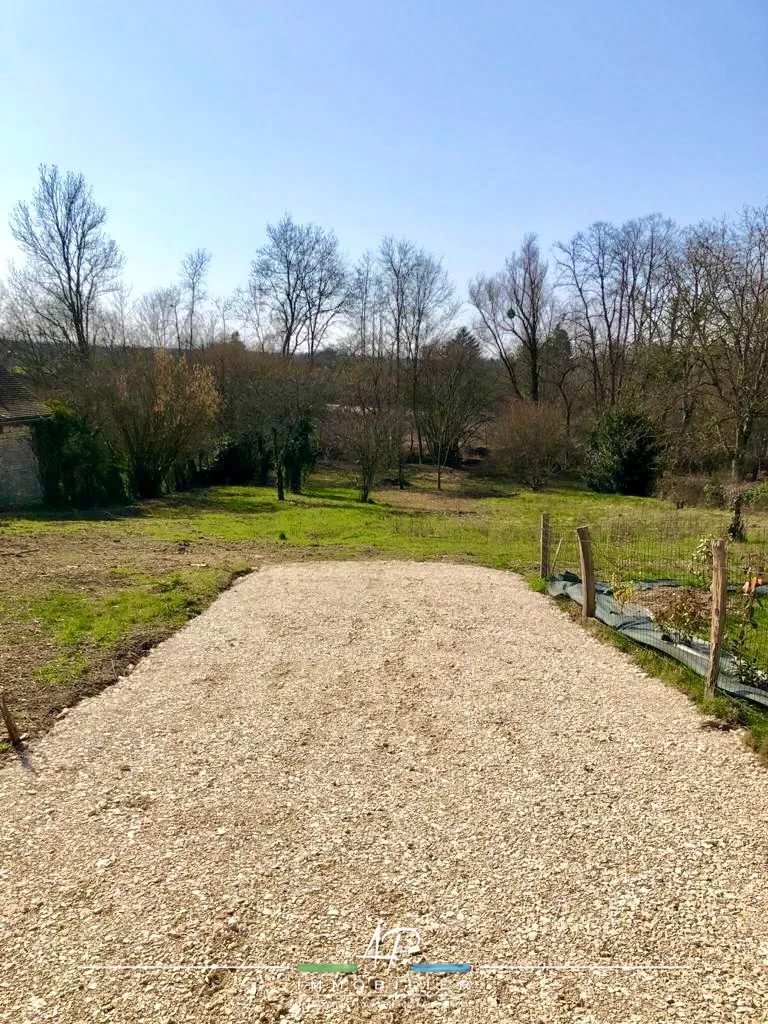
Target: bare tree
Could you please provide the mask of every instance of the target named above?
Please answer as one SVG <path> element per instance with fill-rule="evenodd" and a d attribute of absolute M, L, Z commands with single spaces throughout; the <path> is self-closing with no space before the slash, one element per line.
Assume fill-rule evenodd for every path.
<path fill-rule="evenodd" d="M 260 292 L 258 283 L 252 276 L 245 288 L 240 287 L 235 290 L 232 297 L 232 314 L 241 332 L 252 342 L 254 347 L 263 353 L 269 351 L 274 347 L 269 315 L 266 305 Z"/>
<path fill-rule="evenodd" d="M 440 260 L 424 250 L 418 250 L 416 254 L 403 324 L 407 350 L 410 384 L 410 404 L 416 430 L 416 437 L 420 462 L 423 457 L 423 439 L 420 418 L 420 390 L 422 351 L 443 337 L 457 314 L 460 304 L 456 300 L 454 288 Z"/>
<path fill-rule="evenodd" d="M 570 437 L 573 415 L 577 402 L 582 396 L 579 378 L 579 362 L 574 353 L 568 333 L 562 326 L 557 326 L 546 338 L 542 351 L 543 379 L 546 402 L 553 392 L 562 405 L 565 420 L 566 434 Z"/>
<path fill-rule="evenodd" d="M 384 282 L 376 256 L 370 252 L 365 252 L 354 268 L 351 276 L 348 307 L 346 312 L 351 330 L 351 348 L 354 353 L 363 357 L 384 356 L 386 349 L 384 325 L 386 314 L 386 297 L 384 289 Z"/>
<path fill-rule="evenodd" d="M 708 400 L 705 373 L 699 351 L 699 342 L 707 305 L 707 288 L 701 268 L 696 261 L 689 261 L 680 233 L 676 233 L 675 242 L 666 254 L 661 274 L 664 299 L 658 303 L 650 343 L 641 346 L 637 354 L 638 370 L 638 386 L 635 396 L 635 404 L 649 412 L 656 423 L 663 426 L 669 450 L 675 452 L 675 463 L 691 470 L 696 453 L 704 450 L 706 429 L 704 421 L 712 417 L 704 410 Z"/>
<path fill-rule="evenodd" d="M 97 328 L 97 336 L 99 343 L 110 348 L 126 348 L 133 333 L 131 302 L 131 287 L 120 281 L 114 290 L 108 303 L 102 305 L 98 311 Z"/>
<path fill-rule="evenodd" d="M 377 279 L 381 293 L 380 302 L 384 312 L 382 336 L 386 336 L 395 367 L 395 391 L 397 400 L 410 407 L 420 457 L 422 453 L 422 439 L 418 421 L 419 411 L 418 393 L 421 356 L 423 348 L 442 336 L 455 317 L 460 305 L 456 300 L 454 288 L 440 260 L 406 239 L 384 238 L 376 258 L 378 269 Z"/>
<path fill-rule="evenodd" d="M 441 490 L 442 472 L 450 457 L 488 419 L 491 390 L 487 368 L 483 366 L 479 343 L 470 332 L 463 328 L 451 339 L 431 343 L 424 350 L 422 379 L 420 393 L 420 420 L 426 440 L 437 466 L 437 489 Z"/>
<path fill-rule="evenodd" d="M 518 378 L 523 372 L 527 378 L 527 393 L 535 403 L 540 399 L 542 372 L 542 349 L 546 338 L 552 327 L 553 311 L 552 293 L 547 280 L 548 264 L 542 259 L 535 235 L 530 234 L 525 236 L 519 251 L 507 260 L 503 271 L 492 278 L 481 276 L 470 284 L 470 301 L 478 315 L 477 330 L 499 357 L 506 370 L 516 396 L 522 397 L 522 386 Z"/>
<path fill-rule="evenodd" d="M 625 385 L 633 351 L 639 346 L 657 341 L 664 321 L 664 306 L 673 293 L 666 270 L 675 241 L 674 224 L 656 215 L 628 222 L 620 227 L 604 222 L 595 223 L 585 232 L 578 233 L 567 245 L 557 244 L 560 284 L 567 292 L 570 311 L 568 329 L 577 346 L 587 355 L 591 370 L 594 409 L 596 413 L 616 405 Z"/>
<path fill-rule="evenodd" d="M 181 303 L 181 294 L 178 286 L 173 285 L 169 287 L 156 289 L 143 295 L 134 306 L 134 315 L 138 340 L 147 347 L 159 348 L 182 347 L 182 327 L 183 315 L 180 311 Z"/>
<path fill-rule="evenodd" d="M 303 280 L 303 290 L 306 307 L 306 344 L 310 362 L 314 359 L 333 323 L 345 313 L 349 306 L 350 290 L 347 270 L 334 232 L 315 228 L 312 232 L 312 242 Z"/>
<path fill-rule="evenodd" d="M 277 347 L 284 357 L 291 357 L 304 345 L 312 359 L 332 324 L 344 311 L 347 298 L 346 275 L 336 236 L 314 225 L 297 225 L 289 215 L 285 215 L 278 224 L 267 226 L 267 241 L 259 250 L 252 264 L 248 291 L 245 297 L 250 308 L 249 319 L 258 324 L 261 332 L 274 338 Z"/>
<path fill-rule="evenodd" d="M 123 260 L 116 243 L 105 235 L 106 210 L 97 204 L 82 174 L 61 174 L 56 166 L 41 165 L 39 181 L 31 205 L 21 201 L 14 207 L 10 220 L 11 232 L 26 261 L 21 268 L 12 267 L 10 276 L 15 329 L 24 333 L 33 341 L 43 338 L 87 357 L 95 343 L 96 315 L 100 299 L 117 286 Z"/>
<path fill-rule="evenodd" d="M 354 479 L 359 489 L 361 501 L 366 503 L 383 473 L 396 466 L 401 448 L 402 423 L 398 408 L 392 403 L 394 361 L 383 354 L 373 354 L 364 359 L 351 359 L 342 369 L 341 378 L 345 403 L 327 410 L 323 428 L 323 437 L 328 446 L 354 465 Z"/>
<path fill-rule="evenodd" d="M 399 392 L 401 363 L 405 356 L 405 324 L 417 256 L 417 251 L 414 244 L 404 239 L 397 240 L 387 237 L 382 241 L 378 254 L 378 262 L 387 313 L 387 332 L 396 367 L 396 388 Z"/>
<path fill-rule="evenodd" d="M 586 234 L 579 232 L 568 245 L 558 244 L 561 282 L 573 296 L 571 307 L 570 333 L 588 353 L 591 370 L 594 410 L 596 414 L 601 411 L 606 401 L 605 377 L 605 355 L 609 366 L 611 404 L 615 401 L 621 381 L 624 348 L 620 341 L 626 322 L 623 316 L 623 296 L 612 293 L 612 266 L 611 254 L 615 228 L 611 225 L 602 222 L 593 225 Z"/>
<path fill-rule="evenodd" d="M 469 284 L 469 301 L 477 314 L 473 327 L 488 349 L 498 356 L 506 372 L 515 397 L 523 399 L 523 392 L 518 379 L 517 354 L 517 344 L 513 333 L 508 290 L 502 273 L 494 276 L 480 275 Z"/>
<path fill-rule="evenodd" d="M 213 304 L 216 314 L 217 320 L 221 326 L 221 335 L 225 340 L 228 336 L 228 317 L 234 312 L 235 306 L 235 300 L 233 296 L 226 296 L 224 297 L 218 296 L 213 299 Z"/>
<path fill-rule="evenodd" d="M 690 325 L 709 386 L 719 400 L 721 411 L 716 424 L 723 448 L 730 456 L 734 478 L 743 473 L 746 450 L 758 420 L 768 414 L 768 394 L 765 383 L 768 372 L 768 208 L 746 208 L 737 222 L 702 225 L 689 233 L 687 259 L 691 280 L 704 283 L 704 290 L 697 303 L 689 306 Z"/>
<path fill-rule="evenodd" d="M 211 260 L 211 254 L 206 249 L 197 249 L 185 256 L 182 262 L 179 274 L 183 294 L 186 298 L 186 310 L 184 318 L 184 328 L 181 334 L 185 346 L 191 350 L 195 345 L 196 323 L 196 315 L 199 305 L 206 299 L 205 284 Z"/>

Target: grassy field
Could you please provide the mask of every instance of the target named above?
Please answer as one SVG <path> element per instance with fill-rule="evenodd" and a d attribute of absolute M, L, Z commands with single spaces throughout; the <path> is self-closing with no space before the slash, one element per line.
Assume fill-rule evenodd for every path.
<path fill-rule="evenodd" d="M 663 501 L 597 495 L 566 486 L 536 493 L 462 473 L 448 474 L 443 492 L 437 493 L 431 471 L 418 471 L 409 488 L 377 491 L 374 504 L 361 504 L 342 474 L 328 470 L 314 475 L 304 493 L 278 504 L 271 488 L 228 487 L 174 495 L 164 500 L 77 516 L 30 515 L 0 518 L 0 553 L 7 582 L 0 597 L 0 678 L 23 731 L 33 734 L 43 730 L 63 707 L 109 683 L 147 649 L 199 612 L 239 574 L 265 562 L 319 558 L 378 558 L 439 559 L 473 563 L 532 574 L 538 562 L 538 527 L 541 510 L 550 511 L 556 536 L 568 538 L 562 549 L 561 568 L 569 567 L 573 528 L 584 523 L 610 523 L 617 532 L 617 545 L 672 533 L 682 561 L 702 535 L 723 531 L 728 513 L 707 510 L 679 511 Z"/>

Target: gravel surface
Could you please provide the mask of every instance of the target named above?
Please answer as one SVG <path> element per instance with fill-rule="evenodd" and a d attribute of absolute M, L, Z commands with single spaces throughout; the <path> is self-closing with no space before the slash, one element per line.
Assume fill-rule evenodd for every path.
<path fill-rule="evenodd" d="M 768 773 L 735 734 L 702 729 L 702 719 L 682 695 L 645 675 L 620 653 L 600 644 L 512 574 L 458 565 L 373 562 L 267 566 L 242 580 L 111 689 L 78 705 L 29 751 L 26 767 L 12 760 L 0 772 L 0 1022 L 398 1021 L 586 1022 L 761 1022 L 768 1020 Z M 412 932 L 401 933 L 396 964 L 362 959 L 377 924 L 420 932 L 419 952 Z M 415 975 L 409 962 L 470 962 L 471 974 Z M 359 963 L 358 975 L 298 974 L 299 962 Z M 82 965 L 200 965 L 201 970 L 93 970 Z M 669 971 L 607 969 L 639 965 L 689 968 Z M 381 939 L 380 952 L 391 952 L 395 935 Z"/>

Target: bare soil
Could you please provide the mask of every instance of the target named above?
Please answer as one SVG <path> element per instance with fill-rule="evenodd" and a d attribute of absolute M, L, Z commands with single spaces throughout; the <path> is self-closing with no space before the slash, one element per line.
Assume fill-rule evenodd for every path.
<path fill-rule="evenodd" d="M 282 549 L 246 542 L 181 543 L 151 540 L 136 536 L 106 537 L 99 532 L 62 534 L 53 531 L 21 536 L 0 537 L 0 577 L 6 582 L 5 596 L 18 601 L 60 588 L 74 594 L 100 595 L 115 587 L 114 570 L 125 567 L 157 576 L 197 565 L 234 565 L 259 566 L 263 561 L 302 560 L 321 556 L 310 549 Z M 169 636 L 173 629 L 159 624 L 127 636 L 103 654 L 89 658 L 88 668 L 80 677 L 53 685 L 39 682 L 34 672 L 54 655 L 54 644 L 34 622 L 20 622 L 16 617 L 12 630 L 0 630 L 0 686 L 8 695 L 20 731 L 27 737 L 35 737 L 47 732 L 61 711 L 111 685 L 149 650 Z M 327 546 L 322 557 L 330 557 Z M 5 735 L 0 724 L 0 741 Z"/>

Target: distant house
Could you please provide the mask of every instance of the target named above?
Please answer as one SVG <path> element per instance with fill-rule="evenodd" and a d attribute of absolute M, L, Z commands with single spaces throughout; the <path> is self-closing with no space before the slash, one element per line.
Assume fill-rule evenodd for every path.
<path fill-rule="evenodd" d="M 47 408 L 34 397 L 21 378 L 0 367 L 0 507 L 16 506 L 36 503 L 41 500 L 42 494 L 36 459 L 30 443 L 31 424 L 49 414 Z"/>

